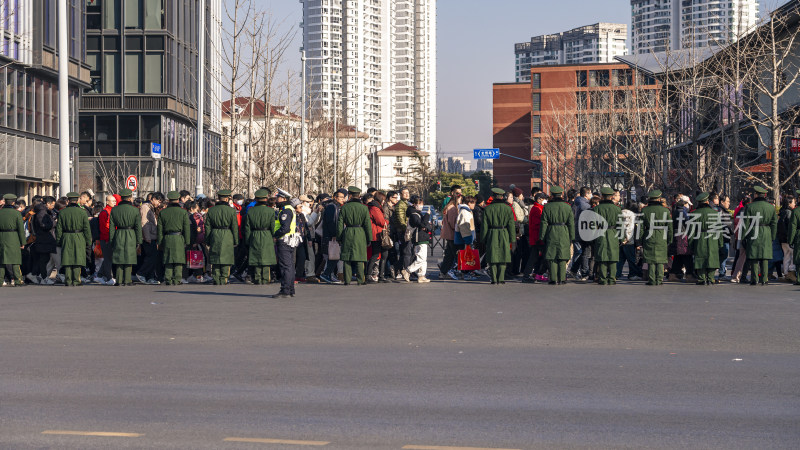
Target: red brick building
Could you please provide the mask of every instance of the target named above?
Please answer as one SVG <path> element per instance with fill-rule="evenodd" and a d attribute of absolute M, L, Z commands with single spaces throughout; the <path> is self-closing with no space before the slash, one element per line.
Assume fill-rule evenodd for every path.
<path fill-rule="evenodd" d="M 531 68 L 531 83 L 500 83 L 493 85 L 493 144 L 501 153 L 540 162 L 532 164 L 502 156 L 494 163 L 494 175 L 501 187 L 506 188 L 512 184 L 527 190 L 534 186 L 541 186 L 547 191 L 549 185 L 556 184 L 569 188 L 577 185 L 613 184 L 613 179 L 621 176 L 619 170 L 613 168 L 613 159 L 625 157 L 617 153 L 611 158 L 589 150 L 597 147 L 597 137 L 588 137 L 603 133 L 595 129 L 591 134 L 586 126 L 598 127 L 598 117 L 608 118 L 630 113 L 631 105 L 636 103 L 636 114 L 648 113 L 653 108 L 641 108 L 643 97 L 651 95 L 654 100 L 649 106 L 657 104 L 657 91 L 659 87 L 653 79 L 636 73 L 627 64 L 588 64 L 582 65 L 539 66 Z M 610 134 L 620 133 L 610 126 L 604 132 Z M 620 139 L 610 139 L 618 148 Z M 609 162 L 606 169 L 599 159 Z M 614 148 L 615 152 L 624 153 L 624 149 Z"/>

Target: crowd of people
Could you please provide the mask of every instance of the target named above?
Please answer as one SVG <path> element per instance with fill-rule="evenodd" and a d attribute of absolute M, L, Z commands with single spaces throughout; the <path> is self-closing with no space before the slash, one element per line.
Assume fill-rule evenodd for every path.
<path fill-rule="evenodd" d="M 532 283 L 565 284 L 567 279 L 613 286 L 626 273 L 627 279 L 657 286 L 666 281 L 711 285 L 724 281 L 765 285 L 771 280 L 797 282 L 795 244 L 800 242 L 800 213 L 793 195 L 784 195 L 778 208 L 769 202 L 762 187 L 743 197 L 733 211 L 730 197 L 715 193 L 700 193 L 693 200 L 679 193 L 669 198 L 654 190 L 642 201 L 621 202 L 621 192 L 605 187 L 596 192 L 587 187 L 568 191 L 552 185 L 549 196 L 534 187 L 527 198 L 519 187 L 506 192 L 496 187 L 489 198 L 462 195 L 462 186 L 453 186 L 443 204 L 440 236 L 423 198 L 404 188 L 388 192 L 371 188 L 364 193 L 354 187 L 323 195 L 293 197 L 281 189 L 260 188 L 250 199 L 223 189 L 214 198 L 194 197 L 187 191 L 155 192 L 136 199 L 127 188 L 96 203 L 91 192 L 71 192 L 62 198 L 34 196 L 30 205 L 8 193 L 0 203 L 0 280 L 5 287 L 27 284 L 76 286 L 84 284 L 112 285 L 212 283 L 219 286 L 234 282 L 259 284 L 280 283 L 280 290 L 274 297 L 294 297 L 296 283 L 358 284 L 400 282 L 428 283 L 428 258 L 433 241 L 441 241 L 443 252 L 438 279 L 476 281 L 488 278 L 492 284 L 504 284 L 507 278 Z M 729 277 L 727 261 L 733 262 Z"/>

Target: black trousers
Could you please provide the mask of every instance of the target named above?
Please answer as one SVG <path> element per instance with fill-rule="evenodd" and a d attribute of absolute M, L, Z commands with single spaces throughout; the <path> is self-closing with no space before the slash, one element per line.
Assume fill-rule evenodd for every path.
<path fill-rule="evenodd" d="M 146 279 L 158 279 L 160 260 L 156 242 L 154 241 L 142 243 L 142 252 L 143 256 L 142 263 L 136 273 Z"/>
<path fill-rule="evenodd" d="M 279 240 L 276 247 L 278 266 L 280 273 L 280 281 L 281 287 L 279 293 L 294 295 L 295 291 L 295 249 Z"/>
<path fill-rule="evenodd" d="M 306 278 L 306 273 L 305 266 L 308 259 L 308 248 L 306 242 L 301 242 L 301 244 L 294 250 L 296 250 L 295 254 L 296 258 L 295 265 L 295 273 L 296 277 L 301 278 Z"/>
<path fill-rule="evenodd" d="M 453 240 L 446 240 L 443 257 L 440 268 L 440 272 L 443 274 L 447 274 L 450 270 L 454 269 L 454 265 L 456 261 L 457 255 L 457 249 L 455 244 Z"/>
<path fill-rule="evenodd" d="M 31 253 L 32 260 L 31 267 L 31 272 L 33 275 L 37 275 L 43 278 L 48 277 L 49 273 L 47 272 L 46 268 L 51 256 L 51 253 L 40 253 L 35 251 Z"/>

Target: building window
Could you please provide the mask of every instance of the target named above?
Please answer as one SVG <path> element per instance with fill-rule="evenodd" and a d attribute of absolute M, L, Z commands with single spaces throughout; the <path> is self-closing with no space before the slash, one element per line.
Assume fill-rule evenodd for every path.
<path fill-rule="evenodd" d="M 126 0 L 125 3 L 124 17 L 125 29 L 142 29 L 142 15 L 141 0 Z"/>
<path fill-rule="evenodd" d="M 120 0 L 103 0 L 102 7 L 103 29 L 119 29 L 120 25 L 120 13 L 121 9 L 120 4 Z"/>
<path fill-rule="evenodd" d="M 531 139 L 531 145 L 532 153 L 535 157 L 541 153 L 541 139 L 537 137 L 535 137 Z"/>
<path fill-rule="evenodd" d="M 541 87 L 541 74 L 539 73 L 532 73 L 531 75 L 531 79 L 532 89 L 540 89 Z"/>
<path fill-rule="evenodd" d="M 539 93 L 533 93 L 532 96 L 532 107 L 533 111 L 541 111 L 541 94 Z"/>
<path fill-rule="evenodd" d="M 125 79 L 124 83 L 125 89 L 125 93 L 143 93 L 142 78 L 142 55 L 139 53 L 125 53 Z"/>
<path fill-rule="evenodd" d="M 101 5 L 100 1 L 96 0 L 86 0 L 86 29 L 93 30 L 99 30 L 101 27 Z M 50 3 L 46 0 L 45 1 L 45 8 L 47 8 L 47 3 Z M 47 14 L 45 11 L 45 15 Z"/>
<path fill-rule="evenodd" d="M 577 87 L 587 87 L 587 75 L 586 71 L 576 71 L 577 85 Z"/>
<path fill-rule="evenodd" d="M 150 30 L 158 30 L 163 29 L 164 15 L 163 0 L 145 0 L 145 29 Z"/>
<path fill-rule="evenodd" d="M 609 74 L 608 70 L 590 70 L 589 73 L 589 83 L 590 87 L 600 87 L 609 86 Z"/>
<path fill-rule="evenodd" d="M 541 133 L 541 117 L 537 115 L 533 115 L 535 116 L 532 116 L 532 133 L 534 134 Z"/>

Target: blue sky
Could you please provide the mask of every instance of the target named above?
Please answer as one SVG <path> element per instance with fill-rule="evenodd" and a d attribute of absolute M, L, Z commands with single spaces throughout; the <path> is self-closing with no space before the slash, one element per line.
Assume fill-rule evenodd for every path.
<path fill-rule="evenodd" d="M 492 145 L 492 83 L 514 81 L 514 43 L 526 41 L 532 36 L 563 31 L 576 27 L 598 22 L 630 23 L 630 0 L 438 0 L 438 139 L 443 156 L 471 156 L 473 148 L 486 148 Z M 286 24 L 297 27 L 302 18 L 302 4 L 297 0 L 259 0 L 261 6 L 272 11 L 276 18 L 287 18 Z M 299 49 L 302 44 L 299 32 L 294 50 L 299 74 Z"/>

